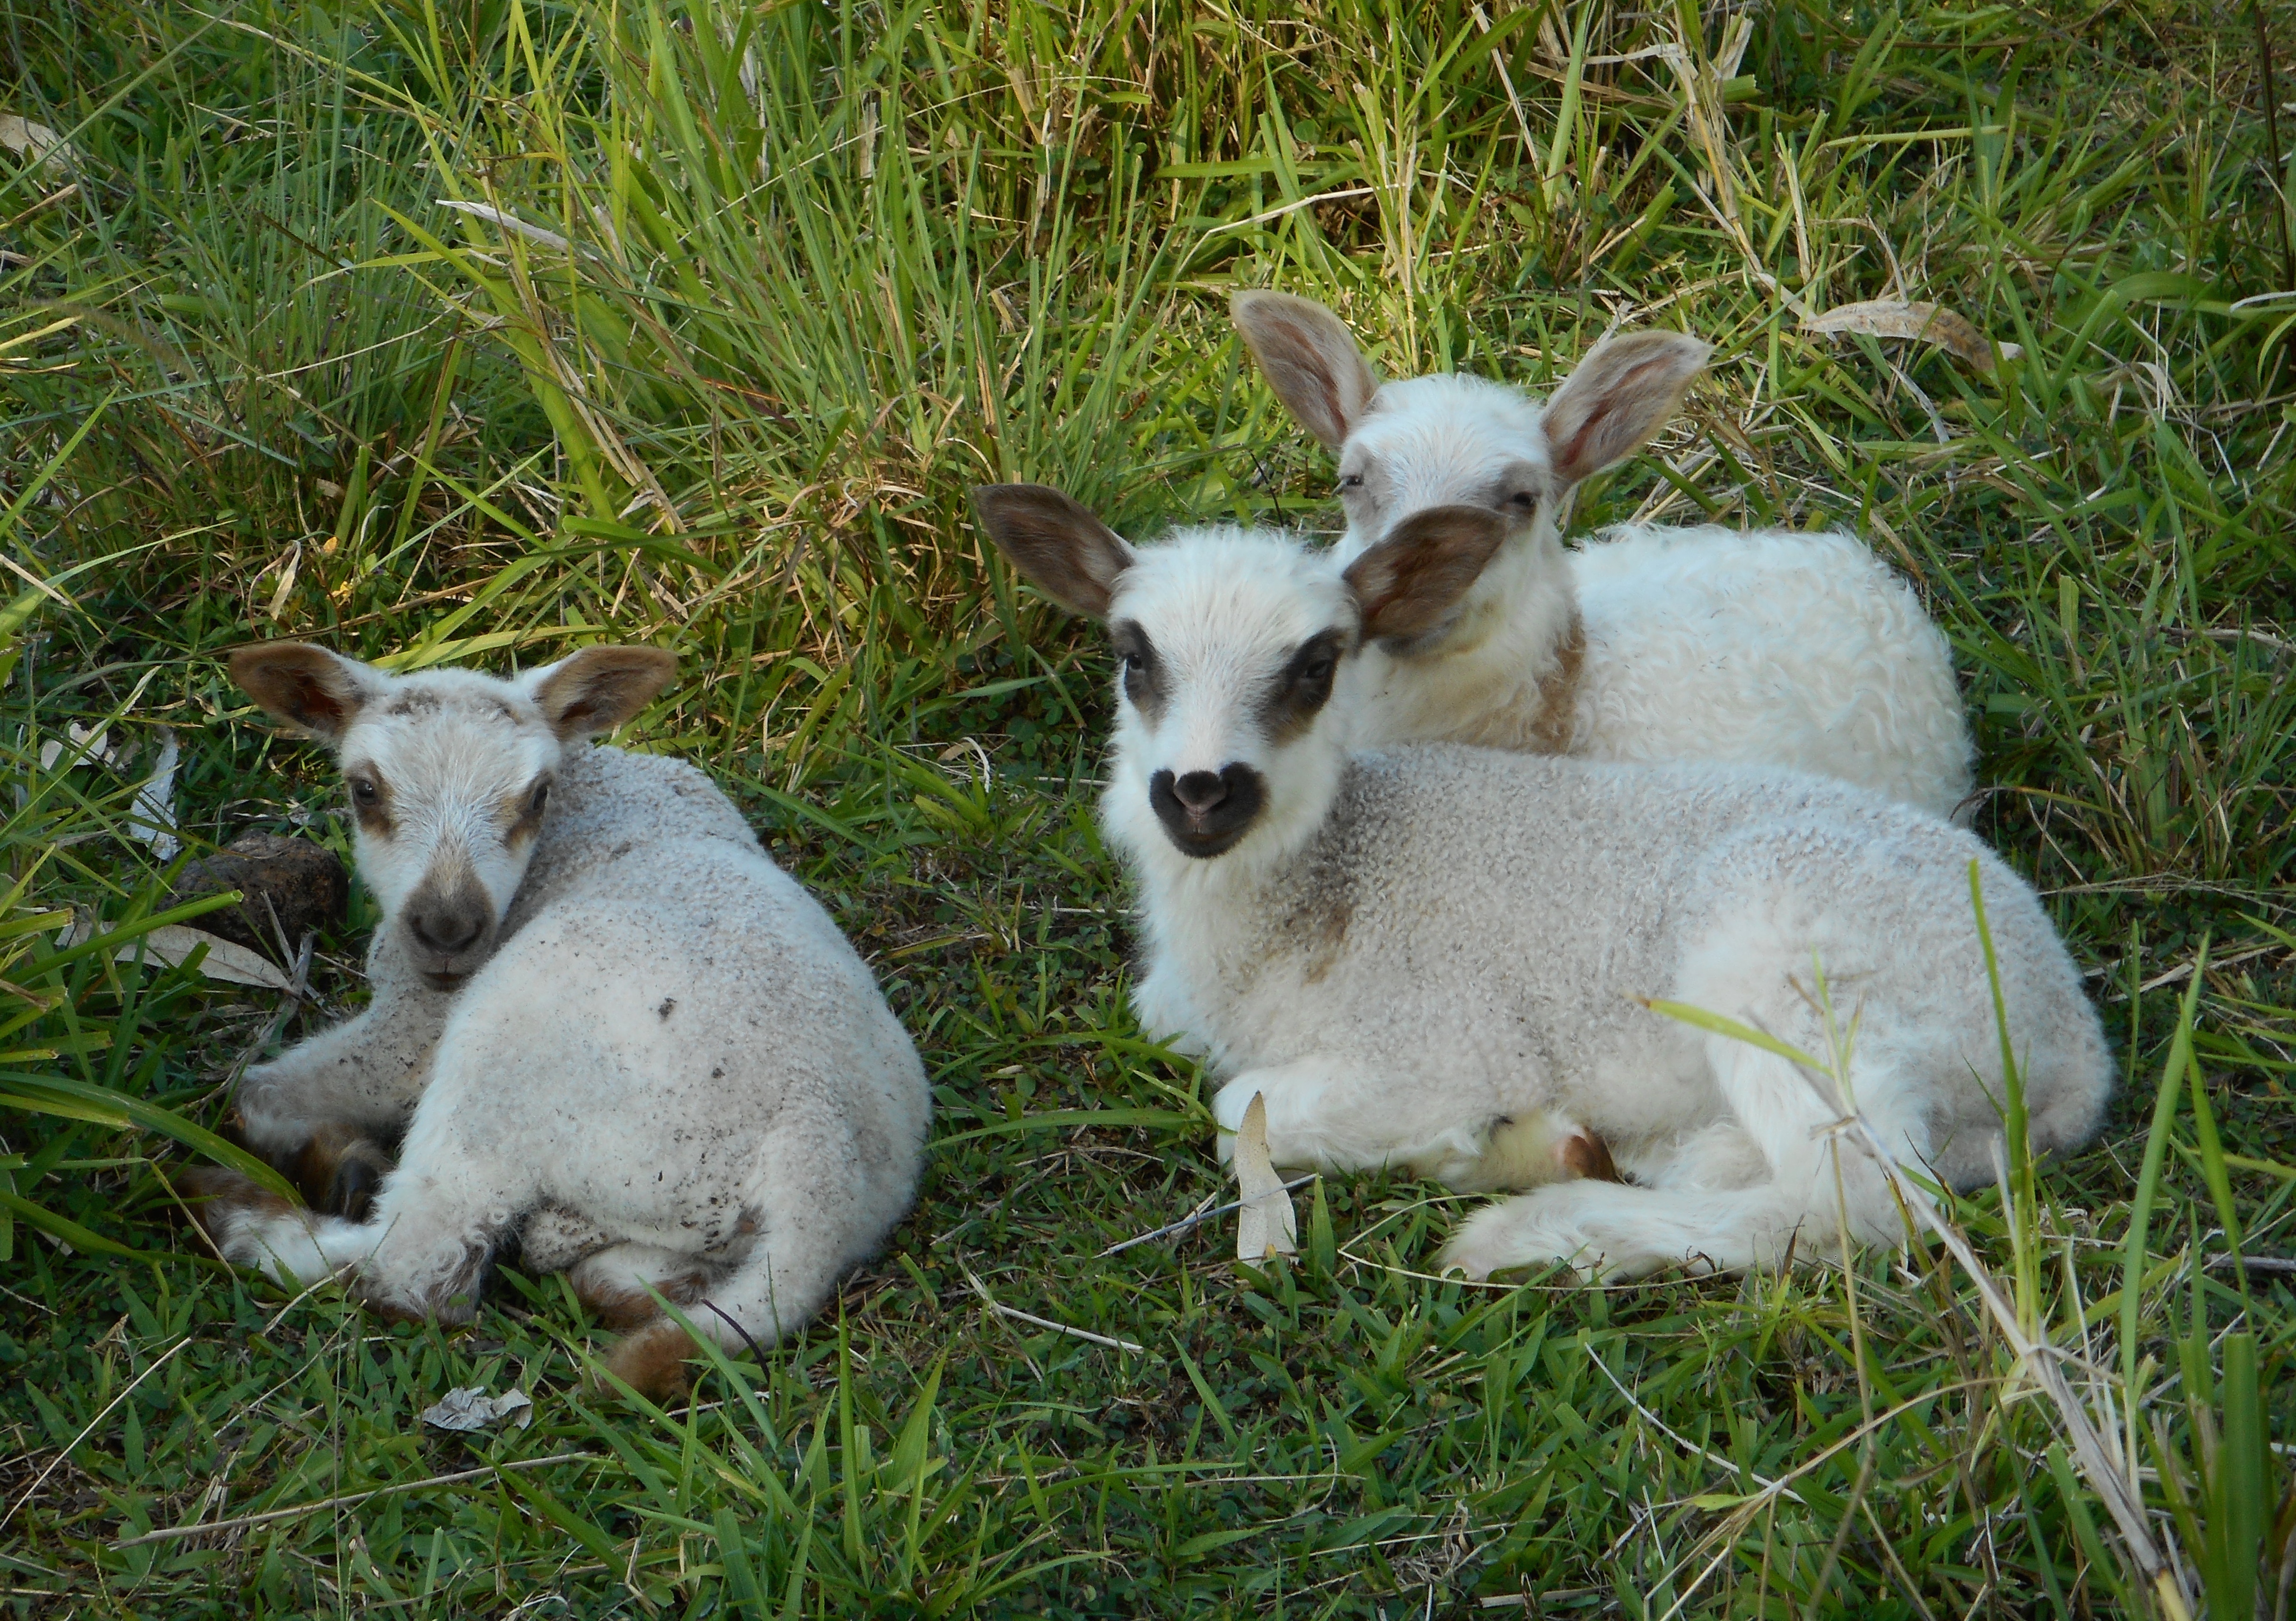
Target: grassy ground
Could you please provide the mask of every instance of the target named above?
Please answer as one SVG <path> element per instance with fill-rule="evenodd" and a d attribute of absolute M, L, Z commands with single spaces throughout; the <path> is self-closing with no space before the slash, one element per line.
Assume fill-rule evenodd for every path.
<path fill-rule="evenodd" d="M 1418 3 L 829 4 L 0 0 L 7 106 L 70 141 L 52 164 L 0 154 L 0 507 L 6 533 L 0 1052 L 0 1598 L 14 1615 L 1040 1613 L 1992 1616 L 2285 1612 L 2296 1394 L 2288 1280 L 2208 1257 L 2291 1253 L 2296 704 L 2295 298 L 2251 22 L 2202 5 L 1620 7 Z M 1956 1212 L 2025 1332 L 2046 1332 L 2150 1527 L 2131 1539 L 1963 1268 L 1936 1245 L 1783 1279 L 1480 1289 L 1426 1273 L 1464 1200 L 1399 1179 L 1316 1184 L 1299 1265 L 1238 1268 L 1225 1226 L 1099 1256 L 1218 1192 L 1201 1077 L 1143 1039 L 1125 1011 L 1123 886 L 1091 822 L 1105 657 L 985 562 L 963 507 L 969 482 L 1046 478 L 1139 529 L 1185 514 L 1336 526 L 1325 456 L 1283 419 L 1224 323 L 1233 285 L 1275 285 L 1332 301 L 1394 374 L 1454 366 L 1546 388 L 1613 323 L 1679 324 L 1720 346 L 1683 422 L 1580 503 L 1582 524 L 1643 515 L 1857 527 L 1917 583 L 1956 644 L 1989 790 L 1978 826 L 2046 892 L 2125 1052 L 2129 1085 L 2098 1148 Z M 298 634 L 400 664 L 535 661 L 606 634 L 675 646 L 689 675 L 633 741 L 703 761 L 872 956 L 937 1083 L 937 1138 L 919 1211 L 815 1328 L 663 1415 L 585 1392 L 596 1333 L 554 1281 L 507 1276 L 471 1331 L 378 1328 L 324 1290 L 291 1301 L 190 1254 L 168 1191 L 250 1055 L 357 1005 L 361 921 L 320 946 L 306 1004 L 59 944 L 65 907 L 131 936 L 160 913 L 167 878 L 130 806 L 170 728 L 193 852 L 256 825 L 346 843 L 324 762 L 260 724 L 214 657 L 250 634 Z M 1801 332 L 1805 315 L 1883 295 L 1939 300 L 2023 356 L 1988 372 L 1922 344 Z M 532 1390 L 532 1427 L 464 1441 L 414 1418 L 453 1385 Z M 40 745 L 106 723 L 112 763 Z M 2277 6 L 2282 91 L 2296 81 L 2296 7 Z"/>

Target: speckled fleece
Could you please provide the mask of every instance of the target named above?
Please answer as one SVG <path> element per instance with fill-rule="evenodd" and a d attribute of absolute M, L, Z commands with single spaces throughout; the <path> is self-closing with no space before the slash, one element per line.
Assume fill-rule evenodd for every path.
<path fill-rule="evenodd" d="M 516 1239 L 533 1270 L 577 1266 L 601 1281 L 657 1281 L 701 1270 L 709 1302 L 763 1344 L 813 1314 L 844 1273 L 874 1251 L 913 1202 L 931 1099 L 920 1062 L 870 973 L 820 905 L 767 858 L 737 811 L 698 769 L 668 758 L 576 746 L 562 763 L 550 811 L 491 959 L 450 995 L 430 990 L 409 966 L 398 929 L 380 929 L 371 957 L 376 999 L 368 1011 L 252 1072 L 242 1103 L 255 1136 L 291 1136 L 299 1123 L 331 1118 L 387 1130 L 406 1124 L 400 1159 L 365 1224 L 290 1215 L 238 1226 L 226 1247 L 242 1261 L 272 1260 L 305 1277 L 352 1265 L 368 1298 L 415 1314 L 466 1314 L 488 1257 Z M 695 1328 L 738 1345 L 735 1329 L 697 1305 Z"/>
<path fill-rule="evenodd" d="M 1838 1217 L 1827 1126 L 1842 1113 L 1830 1084 L 1757 1048 L 1660 1016 L 1637 998 L 1677 1000 L 1751 1024 L 1822 1059 L 1846 1042 L 1854 1100 L 1900 1158 L 1964 1187 L 1990 1175 L 2003 1064 L 1968 875 L 1976 862 L 2038 1150 L 2077 1145 L 2097 1129 L 2114 1070 L 2079 975 L 2032 892 L 1978 839 L 1937 818 L 1818 776 L 1742 766 L 1611 765 L 1436 743 L 1349 751 L 1356 718 L 1345 684 L 1307 733 L 1281 742 L 1253 733 L 1249 697 L 1292 646 L 1346 613 L 1332 561 L 1265 536 L 1206 529 L 1144 549 L 1120 579 L 1110 618 L 1139 625 L 1162 656 L 1170 692 L 1152 723 L 1122 698 L 1103 821 L 1137 875 L 1145 962 L 1133 998 L 1144 1024 L 1202 1052 L 1223 1081 L 1214 1112 L 1232 1131 L 1255 1093 L 1267 1096 L 1268 1143 L 1277 1164 L 1349 1170 L 1404 1164 L 1464 1188 L 1524 1186 L 1557 1174 L 1529 1175 L 1518 1131 L 1586 1127 L 1602 1135 L 1636 1185 L 1569 1181 L 1492 1208 L 1469 1222 L 1447 1258 L 1473 1273 L 1570 1257 L 1622 1273 L 1678 1262 L 1736 1270 L 1833 1241 Z M 1152 772 L 1212 769 L 1245 760 L 1265 778 L 1267 806 L 1240 844 L 1211 860 L 1183 856 L 1164 835 L 1147 798 Z M 1868 1242 L 1902 1232 L 1898 1208 L 1875 1167 L 1854 1152 L 1842 1157 L 1849 1232 Z"/>

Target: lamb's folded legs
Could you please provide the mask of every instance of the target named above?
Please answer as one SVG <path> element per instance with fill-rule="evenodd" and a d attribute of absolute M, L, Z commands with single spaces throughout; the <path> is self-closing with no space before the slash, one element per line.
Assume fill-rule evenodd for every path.
<path fill-rule="evenodd" d="M 1464 1101 L 1447 1087 L 1439 1096 L 1425 1083 L 1374 1073 L 1338 1055 L 1315 1054 L 1285 1064 L 1245 1071 L 1226 1084 L 1214 1100 L 1214 1115 L 1226 1134 L 1237 1130 L 1253 1095 L 1265 1098 L 1267 1144 L 1274 1165 L 1338 1172 L 1404 1168 L 1464 1191 L 1519 1189 L 1582 1177 L 1616 1178 L 1608 1150 L 1593 1134 L 1552 1109 L 1502 1109 L 1496 1099 Z M 1218 1149 L 1224 1162 L 1231 1153 L 1231 1138 L 1224 1134 Z"/>
<path fill-rule="evenodd" d="M 402 1131 L 429 1080 L 433 1053 L 455 993 L 435 987 L 416 970 L 392 929 L 378 935 L 368 963 L 373 999 L 363 1012 L 299 1044 L 246 1072 L 235 1101 L 249 1146 L 294 1175 L 314 1201 L 351 1215 L 362 1214 L 390 1164 L 381 1144 Z"/>
<path fill-rule="evenodd" d="M 198 1216 L 226 1260 L 308 1283 L 332 1273 L 348 1273 L 353 1287 L 371 1306 L 389 1314 L 459 1323 L 472 1315 L 488 1261 L 537 1196 L 530 1172 L 468 1149 L 439 1132 L 386 1179 L 367 1221 L 358 1223 L 299 1211 L 229 1173 L 202 1173 L 191 1185 L 203 1202 Z"/>
<path fill-rule="evenodd" d="M 1707 1052 L 1742 1149 L 1755 1150 L 1763 1168 L 1742 1187 L 1691 1186 L 1612 1186 L 1591 1183 L 1545 1189 L 1481 1209 L 1461 1226 L 1444 1252 L 1443 1265 L 1480 1279 L 1498 1271 L 1562 1261 L 1596 1276 L 1631 1277 L 1671 1265 L 1699 1271 L 1734 1272 L 1835 1252 L 1843 1231 L 1853 1243 L 1876 1245 L 1903 1235 L 1902 1219 L 1886 1177 L 1859 1141 L 1836 1133 L 1841 1107 L 1782 1057 L 1716 1036 Z M 1912 1090 L 1891 1085 L 1885 1057 L 1869 1048 L 1861 1053 L 1855 1085 L 1865 1115 L 1902 1165 L 1918 1165 L 1928 1150 L 1927 1128 Z M 1718 1133 L 1710 1138 L 1712 1167 L 1726 1165 L 1735 1151 Z"/>

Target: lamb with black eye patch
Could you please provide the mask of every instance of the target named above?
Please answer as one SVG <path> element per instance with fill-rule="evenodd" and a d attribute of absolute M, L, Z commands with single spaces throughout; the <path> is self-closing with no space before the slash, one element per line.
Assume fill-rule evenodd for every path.
<path fill-rule="evenodd" d="M 1836 1233 L 1882 1244 L 1904 1232 L 1893 1188 L 1879 1166 L 1834 1129 L 1852 1100 L 1896 1163 L 1965 1188 L 1990 1180 L 2004 1125 L 2005 1047 L 2015 1052 L 2035 1150 L 2073 1148 L 2095 1133 L 2115 1070 L 2080 977 L 2034 893 L 1976 838 L 1937 817 L 1839 782 L 1784 769 L 1587 761 L 1438 742 L 1362 748 L 1367 700 L 1347 670 L 1372 644 L 1438 631 L 1507 539 L 1506 520 L 1480 506 L 1423 510 L 1346 562 L 1276 534 L 1194 528 L 1136 550 L 1058 490 L 1009 485 L 974 492 L 983 527 L 1021 571 L 1072 610 L 1128 626 L 1164 672 L 1153 713 L 1120 691 L 1101 820 L 1136 880 L 1142 960 L 1130 995 L 1143 1026 L 1199 1055 L 1219 1085 L 1212 1113 L 1232 1133 L 1259 1098 L 1274 1163 L 1342 1172 L 1403 1166 L 1464 1189 L 1533 1189 L 1471 1216 L 1444 1257 L 1473 1276 L 1556 1261 L 1627 1276 L 1670 1265 L 1725 1272 L 1829 1254 Z M 1820 1056 L 1844 1044 L 1848 1098 L 1777 1052 L 1664 1017 L 1648 1000 L 1691 1003 Z M 1997 959 L 2006 1028 L 1997 1028 L 1988 951 Z M 1980 879 L 1989 933 L 1981 937 L 1970 895 Z"/>
<path fill-rule="evenodd" d="M 735 807 L 691 765 L 591 745 L 663 690 L 676 662 L 658 649 L 596 647 L 508 681 L 451 668 L 398 676 L 302 643 L 270 643 L 235 653 L 233 675 L 272 715 L 324 740 L 341 757 L 352 802 L 358 870 L 383 911 L 369 958 L 373 998 L 366 1011 L 250 1070 L 236 1101 L 247 1140 L 355 1220 L 297 1211 L 228 1172 L 195 1176 L 202 1222 L 228 1259 L 308 1281 L 339 1271 L 373 1307 L 390 1314 L 467 1320 L 493 1257 L 514 1253 L 529 1272 L 567 1272 L 578 1295 L 612 1326 L 631 1329 L 608 1365 L 645 1395 L 668 1396 L 697 1347 L 647 1291 L 665 1294 L 727 1349 L 772 1343 L 811 1317 L 841 1276 L 878 1248 L 913 1200 L 931 1099 L 920 1061 L 867 970 L 819 905 L 767 858 Z"/>
<path fill-rule="evenodd" d="M 1311 725 L 1331 698 L 1333 682 L 1346 640 L 1344 633 L 1335 627 L 1309 637 L 1285 662 L 1269 685 L 1258 710 L 1262 728 L 1270 743 L 1285 742 Z"/>

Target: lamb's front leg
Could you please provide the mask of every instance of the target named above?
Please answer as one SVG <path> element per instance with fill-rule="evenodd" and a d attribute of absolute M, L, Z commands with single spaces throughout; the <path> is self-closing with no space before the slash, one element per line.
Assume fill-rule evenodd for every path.
<path fill-rule="evenodd" d="M 1347 1056 L 1325 1053 L 1244 1072 L 1224 1085 L 1214 1101 L 1214 1114 L 1223 1130 L 1218 1151 L 1224 1163 L 1232 1153 L 1232 1138 L 1254 1095 L 1265 1097 L 1269 1158 L 1278 1167 L 1345 1172 L 1401 1168 L 1469 1191 L 1528 1187 L 1584 1176 L 1615 1177 L 1607 1151 L 1594 1135 L 1549 1109 L 1510 1107 L 1492 1086 L 1472 1084 L 1447 1085 L 1378 1072 Z"/>
<path fill-rule="evenodd" d="M 537 1199 L 532 1167 L 476 1151 L 450 1132 L 422 1134 L 418 1122 L 403 1164 L 386 1179 L 368 1220 L 357 1223 L 299 1211 L 231 1172 L 201 1172 L 192 1180 L 199 1217 L 226 1261 L 269 1272 L 277 1281 L 309 1282 L 339 1272 L 371 1306 L 389 1315 L 460 1322 L 473 1314 L 488 1262 Z"/>
<path fill-rule="evenodd" d="M 282 1164 L 291 1165 L 324 1131 L 393 1137 L 403 1129 L 427 1083 L 431 1057 L 455 994 L 433 987 L 412 966 L 392 933 L 379 937 L 368 962 L 373 998 L 365 1011 L 249 1069 L 239 1089 L 236 1103 L 250 1146 Z"/>

